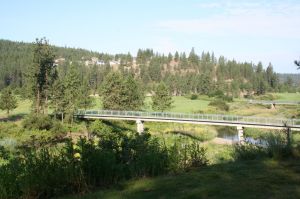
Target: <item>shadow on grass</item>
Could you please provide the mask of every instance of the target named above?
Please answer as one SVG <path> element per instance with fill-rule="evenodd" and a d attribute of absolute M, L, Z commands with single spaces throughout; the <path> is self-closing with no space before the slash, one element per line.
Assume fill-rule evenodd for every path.
<path fill-rule="evenodd" d="M 11 115 L 8 117 L 6 117 L 0 118 L 0 122 L 5 121 L 12 121 L 13 122 L 18 121 L 24 118 L 27 114 L 21 113 L 22 114 L 17 114 Z"/>
<path fill-rule="evenodd" d="M 205 141 L 205 140 L 197 136 L 193 135 L 189 132 L 184 131 L 180 131 L 174 130 L 175 131 L 170 131 L 166 132 L 167 134 L 178 135 L 184 136 L 190 138 L 194 140 L 201 141 L 201 142 L 204 141 Z"/>
<path fill-rule="evenodd" d="M 300 162 L 295 160 L 288 160 L 284 162 L 280 162 L 268 159 L 263 160 L 239 161 L 209 166 L 177 175 L 172 175 L 154 178 L 146 178 L 125 183 L 122 188 L 115 188 L 85 195 L 86 196 L 75 196 L 66 198 L 123 198 L 128 199 L 151 198 L 213 198 L 238 199 L 243 198 L 250 199 L 254 198 L 257 199 L 274 198 L 278 199 L 283 198 L 296 199 L 300 198 Z"/>

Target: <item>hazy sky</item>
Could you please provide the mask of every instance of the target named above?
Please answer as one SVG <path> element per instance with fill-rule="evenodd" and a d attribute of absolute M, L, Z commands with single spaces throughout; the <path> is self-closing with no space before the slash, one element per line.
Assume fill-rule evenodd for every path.
<path fill-rule="evenodd" d="M 265 66 L 271 61 L 277 72 L 298 73 L 293 63 L 294 59 L 300 59 L 300 0 L 267 0 L 263 1 L 253 0 L 248 1 L 236 0 L 197 0 L 97 0 L 16 0 L 0 0 L 0 38 L 19 41 L 33 42 L 37 37 L 47 37 L 51 44 L 62 46 L 78 47 L 101 52 L 116 53 L 125 53 L 129 51 L 135 55 L 138 48 L 151 48 L 162 53 L 181 51 L 189 52 L 193 46 L 198 54 L 204 51 L 214 51 L 216 55 L 223 55 L 229 59 L 233 58 L 239 61 L 252 61 L 256 64 L 260 59 Z"/>

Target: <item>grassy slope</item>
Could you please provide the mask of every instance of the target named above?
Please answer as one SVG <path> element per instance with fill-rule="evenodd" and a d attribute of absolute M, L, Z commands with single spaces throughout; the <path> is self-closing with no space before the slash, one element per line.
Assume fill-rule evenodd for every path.
<path fill-rule="evenodd" d="M 196 112 L 201 111 L 207 112 L 209 102 L 214 99 L 205 96 L 201 96 L 196 100 L 191 100 L 183 96 L 176 96 L 172 98 L 174 99 L 173 107 L 168 111 L 173 112 L 177 112 L 192 113 Z M 246 109 L 241 112 L 240 113 L 243 114 L 243 111 L 250 110 L 254 110 L 250 113 L 245 113 L 251 115 L 255 114 L 255 111 L 262 112 L 267 112 L 266 107 L 258 105 L 254 105 L 250 106 L 243 100 L 239 99 L 235 99 L 235 102 L 231 103 L 233 111 L 228 112 L 234 114 L 238 113 L 235 109 Z M 12 115 L 19 115 L 28 114 L 30 111 L 31 102 L 28 100 L 22 100 L 18 99 L 18 107 L 12 111 Z M 300 93 L 277 93 L 273 95 L 275 95 L 278 100 L 289 100 L 300 101 Z M 152 111 L 151 104 L 151 97 L 146 97 L 144 110 L 148 111 Z M 99 97 L 95 97 L 95 105 L 93 108 L 97 109 L 101 109 L 102 103 Z M 6 117 L 6 112 L 0 110 L 0 117 Z M 276 110 L 271 110 L 272 114 L 276 112 Z"/>
<path fill-rule="evenodd" d="M 28 114 L 30 111 L 31 105 L 31 101 L 26 99 L 27 100 L 22 99 L 22 100 L 18 98 L 18 107 L 14 110 L 11 112 L 12 117 L 13 116 L 20 116 Z M 6 111 L 0 110 L 0 118 L 6 117 Z"/>
<path fill-rule="evenodd" d="M 278 99 L 279 100 L 295 101 L 300 101 L 300 93 L 274 93 L 274 94 Z"/>
<path fill-rule="evenodd" d="M 83 199 L 96 198 L 104 198 L 111 199 L 126 198 L 130 199 L 147 198 L 190 198 L 235 199 L 248 198 L 263 199 L 270 198 L 283 199 L 287 198 L 292 199 L 300 198 L 300 162 L 292 161 L 279 162 L 272 160 L 254 160 L 256 161 L 233 162 L 208 166 L 208 167 L 193 171 L 177 175 L 173 175 L 154 178 L 147 178 L 131 181 L 124 184 L 119 187 L 100 191 L 82 196 L 70 196 L 65 199 L 85 198 Z"/>
<path fill-rule="evenodd" d="M 172 98 L 174 102 L 172 106 L 174 106 L 169 110 L 167 111 L 171 112 L 175 112 L 190 113 L 196 112 L 200 110 L 206 109 L 211 99 L 208 99 L 208 97 L 200 97 L 199 99 L 195 100 L 190 100 L 190 99 L 183 96 L 176 96 Z M 152 111 L 151 104 L 151 97 L 146 97 L 145 102 L 145 110 L 150 111 Z"/>

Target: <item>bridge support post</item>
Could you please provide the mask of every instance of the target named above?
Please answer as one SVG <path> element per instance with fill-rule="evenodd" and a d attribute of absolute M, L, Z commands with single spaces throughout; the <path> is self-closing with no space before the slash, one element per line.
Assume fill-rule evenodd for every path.
<path fill-rule="evenodd" d="M 143 121 L 139 119 L 137 120 L 136 121 L 137 127 L 137 131 L 140 135 L 141 134 L 144 132 L 144 128 Z"/>
<path fill-rule="evenodd" d="M 244 137 L 244 128 L 241 126 L 237 126 L 238 136 L 238 142 L 242 144 L 245 142 Z"/>

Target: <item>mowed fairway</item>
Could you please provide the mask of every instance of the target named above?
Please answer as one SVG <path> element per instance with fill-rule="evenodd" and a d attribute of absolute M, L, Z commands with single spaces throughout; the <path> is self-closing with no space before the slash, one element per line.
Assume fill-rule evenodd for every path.
<path fill-rule="evenodd" d="M 218 113 L 218 110 L 211 112 L 208 105 L 213 99 L 206 96 L 200 96 L 195 100 L 191 100 L 190 98 L 183 96 L 174 96 L 173 101 L 172 108 L 165 112 L 171 112 L 194 113 L 200 112 L 207 113 L 214 113 L 214 112 Z M 238 99 L 234 99 L 234 102 L 230 103 L 231 109 L 227 114 L 245 115 L 270 116 L 276 117 L 277 115 L 281 117 L 289 117 L 289 114 L 277 114 L 283 111 L 278 109 L 276 110 L 269 110 L 265 107 L 260 105 L 249 105 L 245 100 L 241 98 L 236 98 Z M 22 116 L 26 115 L 30 113 L 32 101 L 25 99 L 20 99 L 18 96 L 18 106 L 15 110 L 11 111 L 11 116 Z M 296 101 L 300 101 L 300 93 L 273 93 L 277 100 Z M 153 111 L 152 106 L 152 102 L 151 97 L 145 97 L 145 104 L 143 110 L 146 111 Z M 90 109 L 103 109 L 101 97 L 94 97 L 94 106 Z M 6 117 L 6 111 L 0 110 L 0 118 Z M 292 109 L 295 109 L 295 106 L 292 106 Z M 50 114 L 52 109 L 49 109 Z M 223 114 L 225 113 L 219 112 Z"/>
<path fill-rule="evenodd" d="M 300 93 L 274 93 L 274 94 L 278 100 L 294 101 L 300 101 Z"/>
<path fill-rule="evenodd" d="M 208 97 L 200 97 L 199 99 L 193 100 L 190 99 L 184 96 L 174 96 L 173 99 L 173 104 L 171 109 L 166 112 L 175 112 L 190 113 L 194 113 L 199 111 L 204 110 L 208 107 L 208 105 L 212 99 L 208 99 Z M 151 97 L 146 97 L 145 102 L 145 110 L 149 111 L 153 111 L 151 104 L 152 102 Z"/>
<path fill-rule="evenodd" d="M 23 116 L 29 114 L 30 112 L 32 102 L 31 101 L 27 99 L 23 99 L 17 98 L 18 100 L 18 107 L 12 111 L 10 113 L 11 116 Z M 6 111 L 0 110 L 0 118 L 8 117 L 7 116 Z"/>

